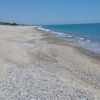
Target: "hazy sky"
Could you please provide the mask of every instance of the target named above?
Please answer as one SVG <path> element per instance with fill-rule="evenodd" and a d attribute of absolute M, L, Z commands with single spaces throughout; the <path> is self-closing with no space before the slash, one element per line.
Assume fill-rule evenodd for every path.
<path fill-rule="evenodd" d="M 2 21 L 6 21 L 22 23 L 33 24 L 52 24 L 69 23 L 85 23 L 100 22 L 100 0 L 0 0 L 0 20 Z"/>

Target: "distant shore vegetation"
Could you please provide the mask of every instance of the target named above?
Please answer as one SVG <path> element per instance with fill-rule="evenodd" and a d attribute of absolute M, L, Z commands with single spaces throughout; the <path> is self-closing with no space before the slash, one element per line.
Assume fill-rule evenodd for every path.
<path fill-rule="evenodd" d="M 14 22 L 12 23 L 8 22 L 4 22 L 0 21 L 0 25 L 5 25 L 16 26 L 20 25 L 23 26 L 27 26 L 24 24 L 18 24 Z"/>

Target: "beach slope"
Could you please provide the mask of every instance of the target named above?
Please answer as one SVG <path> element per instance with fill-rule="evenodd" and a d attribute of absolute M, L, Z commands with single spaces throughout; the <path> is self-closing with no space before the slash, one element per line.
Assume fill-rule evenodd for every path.
<path fill-rule="evenodd" d="M 94 53 L 84 49 L 80 47 L 76 44 L 71 41 L 64 41 L 57 38 L 45 32 L 36 29 L 36 27 L 32 26 L 8 26 L 0 25 L 0 100 L 100 100 L 100 56 Z"/>

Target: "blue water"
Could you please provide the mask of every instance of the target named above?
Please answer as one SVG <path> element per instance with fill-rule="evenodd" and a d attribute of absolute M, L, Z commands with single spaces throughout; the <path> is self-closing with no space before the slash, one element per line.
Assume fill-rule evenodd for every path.
<path fill-rule="evenodd" d="M 100 25 L 99 23 L 97 24 L 71 24 L 57 25 L 45 25 L 41 27 L 45 29 L 50 29 L 45 31 L 48 31 L 54 33 L 57 35 L 57 34 L 62 37 L 68 38 L 72 38 L 76 40 L 77 40 L 78 43 L 84 47 L 95 52 L 96 52 L 100 53 Z"/>

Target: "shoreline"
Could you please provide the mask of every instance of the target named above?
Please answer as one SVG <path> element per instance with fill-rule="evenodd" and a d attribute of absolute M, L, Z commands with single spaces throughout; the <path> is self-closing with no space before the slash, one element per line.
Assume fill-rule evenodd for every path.
<path fill-rule="evenodd" d="M 44 34 L 45 33 L 44 37 L 45 36 L 49 38 L 53 39 L 59 42 L 62 42 L 62 45 L 72 46 L 74 49 L 78 50 L 78 52 L 84 55 L 85 55 L 90 58 L 94 60 L 98 63 L 100 63 L 100 54 L 96 52 L 95 52 L 83 47 L 73 40 L 74 39 L 68 38 L 65 39 L 63 38 L 55 36 L 57 35 L 50 32 L 48 32 L 44 30 L 38 29 L 38 27 L 35 28 L 35 29 L 40 32 Z"/>
<path fill-rule="evenodd" d="M 72 41 L 68 40 L 65 41 L 59 38 L 55 37 L 55 36 L 43 31 L 37 30 L 37 28 L 32 26 L 0 26 L 0 100 L 9 100 L 7 99 L 22 100 L 24 97 L 24 100 L 33 100 L 31 99 L 40 100 L 38 99 L 45 100 L 67 100 L 65 99 L 72 100 L 99 100 L 100 98 L 100 65 L 99 60 L 100 60 L 99 56 L 94 54 L 91 51 L 91 53 L 85 49 L 82 48 L 78 45 Z"/>
<path fill-rule="evenodd" d="M 99 48 L 98 48 L 99 47 L 99 44 L 97 44 L 98 46 L 98 47 L 97 47 L 94 47 L 95 48 L 96 48 L 98 49 L 93 49 L 93 47 L 93 45 L 96 45 L 96 44 L 89 39 L 90 40 L 85 40 L 85 38 L 81 37 L 71 36 L 73 35 L 62 33 L 64 32 L 55 31 L 45 28 L 42 26 L 38 26 L 38 29 L 45 32 L 49 33 L 56 36 L 56 37 L 60 38 L 64 40 L 72 40 L 73 42 L 77 42 L 75 43 L 81 46 L 81 47 L 87 49 L 87 50 L 92 52 L 95 53 L 99 54 L 100 56 L 100 52 Z"/>

